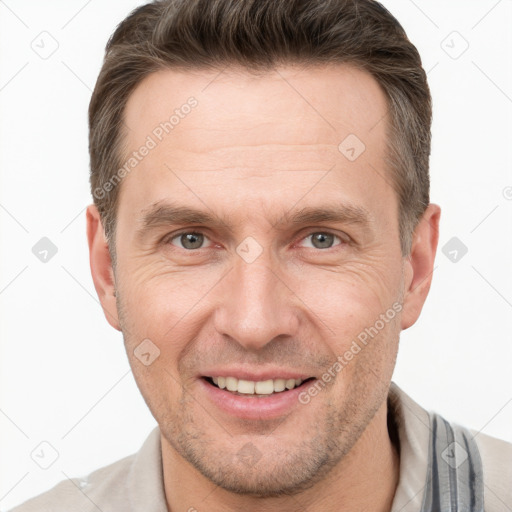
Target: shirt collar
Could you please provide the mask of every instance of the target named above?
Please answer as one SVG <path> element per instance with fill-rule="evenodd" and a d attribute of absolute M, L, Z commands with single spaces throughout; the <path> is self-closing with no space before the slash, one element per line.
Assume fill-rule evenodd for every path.
<path fill-rule="evenodd" d="M 163 477 L 161 445 L 160 431 L 157 425 L 151 432 L 141 448 L 136 455 L 129 472 L 126 492 L 129 494 L 131 507 L 133 511 L 143 510 L 146 512 L 167 512 L 167 508 L 164 488 Z"/>
<path fill-rule="evenodd" d="M 428 458 L 431 429 L 430 417 L 429 413 L 414 401 L 392 381 L 388 396 L 388 406 L 397 426 L 400 448 L 400 465 L 399 480 L 392 505 L 392 512 L 416 512 L 421 509 L 426 481 L 429 462 Z"/>

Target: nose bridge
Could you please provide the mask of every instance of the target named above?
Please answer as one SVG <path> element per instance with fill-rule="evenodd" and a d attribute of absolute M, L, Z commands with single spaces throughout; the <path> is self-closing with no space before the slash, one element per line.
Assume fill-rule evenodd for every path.
<path fill-rule="evenodd" d="M 219 334 L 227 335 L 246 348 L 254 350 L 261 348 L 278 336 L 295 336 L 298 321 L 294 312 L 293 303 L 290 296 L 292 292 L 284 284 L 279 277 L 278 263 L 271 253 L 269 248 L 264 249 L 253 239 L 248 238 L 238 246 L 232 269 L 220 290 L 221 296 L 216 314 L 216 328 Z"/>

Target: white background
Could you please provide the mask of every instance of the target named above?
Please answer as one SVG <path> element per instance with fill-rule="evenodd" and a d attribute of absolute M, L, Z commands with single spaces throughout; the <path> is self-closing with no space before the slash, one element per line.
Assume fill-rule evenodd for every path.
<path fill-rule="evenodd" d="M 67 0 L 49 2 L 0 0 L 0 173 L 0 247 L 2 259 L 0 278 L 1 349 L 0 414 L 0 509 L 6 510 L 67 477 L 79 476 L 136 451 L 156 423 L 142 399 L 131 374 L 120 334 L 108 325 L 99 306 L 89 272 L 84 209 L 91 201 L 88 183 L 87 106 L 101 64 L 104 46 L 115 26 L 140 2 L 121 0 Z M 512 90 L 512 0 L 391 0 L 383 3 L 395 14 L 419 49 L 429 77 L 434 103 L 433 145 L 431 162 L 432 200 L 443 208 L 440 244 L 430 296 L 418 324 L 403 333 L 394 381 L 425 408 L 438 411 L 448 419 L 512 442 Z M 30 456 L 43 440 L 51 444 L 60 456 L 48 470 L 41 469 Z M 47 264 L 36 259 L 31 249 L 43 237 L 48 237 L 59 250 Z M 454 264 L 440 250 L 454 235 L 468 247 L 468 252 Z M 58 44 L 55 53 L 43 60 L 32 47 L 48 51 Z M 53 451 L 45 444 L 44 455 L 49 460 Z"/>

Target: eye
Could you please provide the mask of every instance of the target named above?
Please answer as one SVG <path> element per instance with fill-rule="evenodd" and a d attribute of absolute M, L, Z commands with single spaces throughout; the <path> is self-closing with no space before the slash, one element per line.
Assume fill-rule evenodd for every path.
<path fill-rule="evenodd" d="M 310 248 L 319 249 L 328 249 L 333 247 L 333 243 L 336 238 L 340 241 L 340 246 L 342 241 L 340 237 L 331 233 L 327 232 L 320 231 L 318 232 L 314 232 L 305 237 L 303 240 L 307 240 L 311 239 L 311 244 Z"/>
<path fill-rule="evenodd" d="M 177 245 L 178 247 L 183 249 L 188 250 L 200 249 L 204 241 L 208 239 L 204 234 L 197 232 L 183 232 L 176 235 L 169 239 L 169 244 L 176 245 L 173 241 L 178 240 L 181 245 Z"/>
<path fill-rule="evenodd" d="M 167 240 L 168 242 L 177 247 L 186 250 L 191 251 L 203 248 L 203 243 L 207 240 L 209 240 L 207 236 L 200 232 L 190 231 L 178 233 Z M 337 245 L 342 245 L 343 240 L 338 236 L 328 232 L 322 231 L 318 231 L 309 234 L 309 235 L 302 239 L 302 241 L 311 239 L 311 245 L 304 247 L 316 249 L 329 249 Z M 336 238 L 341 243 L 334 244 Z"/>

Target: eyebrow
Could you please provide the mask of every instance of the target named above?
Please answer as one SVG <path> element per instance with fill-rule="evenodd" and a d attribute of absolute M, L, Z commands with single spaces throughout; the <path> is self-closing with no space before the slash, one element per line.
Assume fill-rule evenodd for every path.
<path fill-rule="evenodd" d="M 187 206 L 166 202 L 159 202 L 146 209 L 142 210 L 137 233 L 141 238 L 146 233 L 154 229 L 176 225 L 185 225 L 200 224 L 214 228 L 226 230 L 232 234 L 234 228 L 239 226 L 243 221 L 234 222 L 232 216 L 221 217 L 210 212 L 196 209 Z M 370 213 L 364 208 L 352 204 L 339 204 L 325 205 L 317 207 L 308 206 L 292 212 L 287 212 L 271 223 L 275 230 L 283 230 L 287 227 L 326 222 L 359 225 L 364 228 L 369 228 L 372 220 Z"/>

